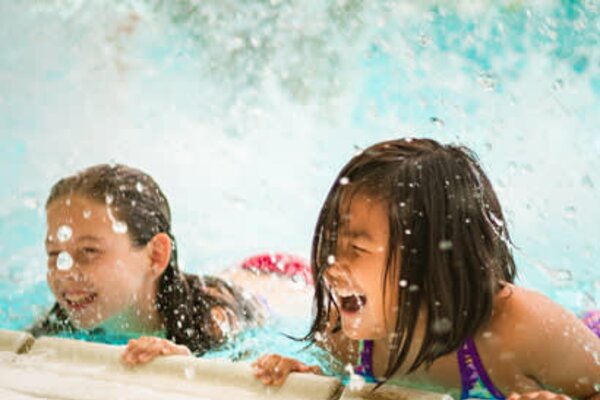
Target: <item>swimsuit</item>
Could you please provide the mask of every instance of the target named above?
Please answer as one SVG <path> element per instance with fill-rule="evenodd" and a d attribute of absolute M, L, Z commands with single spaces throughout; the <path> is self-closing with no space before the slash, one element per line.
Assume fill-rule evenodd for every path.
<path fill-rule="evenodd" d="M 469 338 L 465 342 L 457 351 L 457 356 L 461 378 L 462 388 L 461 399 L 473 398 L 484 399 L 506 399 L 500 390 L 495 387 L 484 367 L 473 340 Z M 362 376 L 369 382 L 379 382 L 373 375 L 372 362 L 373 341 L 369 340 L 359 341 L 360 357 L 354 371 Z M 586 312 L 582 317 L 582 321 L 600 338 L 600 310 Z"/>

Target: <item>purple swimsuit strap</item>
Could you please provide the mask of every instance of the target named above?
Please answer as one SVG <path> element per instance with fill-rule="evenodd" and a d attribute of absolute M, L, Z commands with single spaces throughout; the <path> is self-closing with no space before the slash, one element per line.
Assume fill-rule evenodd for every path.
<path fill-rule="evenodd" d="M 496 388 L 484 368 L 474 342 L 472 338 L 468 338 L 463 345 L 457 352 L 462 384 L 462 394 L 461 398 L 469 398 L 469 392 L 474 386 L 479 378 L 483 384 L 491 395 L 492 395 L 497 399 L 505 399 L 504 395 Z"/>
<path fill-rule="evenodd" d="M 362 342 L 362 350 L 360 356 L 359 364 L 356 368 L 356 372 L 364 376 L 368 376 L 372 377 L 373 375 L 372 366 L 372 362 L 373 340 L 366 340 Z"/>

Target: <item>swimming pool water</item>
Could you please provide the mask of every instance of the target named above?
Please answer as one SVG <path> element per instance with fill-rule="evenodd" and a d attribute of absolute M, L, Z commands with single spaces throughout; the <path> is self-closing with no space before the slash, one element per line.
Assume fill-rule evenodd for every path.
<path fill-rule="evenodd" d="M 0 2 L 0 291 L 0 328 L 25 329 L 53 302 L 45 283 L 43 203 L 50 187 L 57 178 L 96 162 L 123 162 L 143 168 L 155 176 L 171 201 L 180 254 L 187 272 L 215 272 L 253 253 L 272 249 L 308 255 L 313 225 L 328 186 L 342 163 L 358 149 L 382 139 L 400 136 L 430 136 L 443 142 L 462 142 L 475 150 L 492 179 L 508 216 L 522 284 L 543 291 L 574 311 L 600 306 L 600 213 L 597 208 L 600 188 L 600 5 L 595 1 L 412 2 L 340 0 L 282 1 L 149 1 L 91 2 L 60 0 L 41 2 Z M 298 345 L 277 334 L 285 327 L 302 332 L 307 322 L 289 321 L 258 333 L 262 342 L 294 352 Z M 252 339 L 242 339 L 229 355 L 251 351 Z"/>

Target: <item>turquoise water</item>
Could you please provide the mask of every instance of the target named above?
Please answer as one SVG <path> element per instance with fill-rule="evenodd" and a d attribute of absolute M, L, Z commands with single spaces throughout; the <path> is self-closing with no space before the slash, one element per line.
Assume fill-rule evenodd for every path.
<path fill-rule="evenodd" d="M 52 183 L 62 176 L 93 163 L 117 161 L 137 166 L 153 174 L 170 198 L 181 257 L 188 272 L 213 273 L 253 253 L 272 250 L 308 255 L 313 225 L 323 197 L 338 169 L 358 149 L 380 140 L 400 136 L 429 136 L 445 142 L 462 142 L 476 151 L 493 181 L 509 218 L 522 284 L 543 291 L 573 311 L 600 306 L 600 213 L 597 206 L 600 196 L 600 6 L 597 1 L 473 2 L 321 1 L 168 1 L 88 1 L 65 0 L 0 3 L 0 290 L 0 328 L 24 329 L 53 302 L 45 283 L 43 202 Z M 298 345 L 277 334 L 281 331 L 303 332 L 305 321 L 283 321 L 240 341 L 230 354 L 249 352 L 253 338 L 275 342 L 279 351 L 296 351 Z"/>

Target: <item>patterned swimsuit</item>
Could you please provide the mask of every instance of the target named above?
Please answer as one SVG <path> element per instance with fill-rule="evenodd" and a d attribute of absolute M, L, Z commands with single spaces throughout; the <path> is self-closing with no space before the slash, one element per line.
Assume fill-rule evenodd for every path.
<path fill-rule="evenodd" d="M 457 356 L 461 378 L 462 388 L 461 399 L 473 398 L 482 399 L 506 399 L 500 390 L 496 388 L 486 371 L 484 367 L 473 340 L 470 337 L 457 352 Z M 363 376 L 368 383 L 379 382 L 373 375 L 372 363 L 373 341 L 369 340 L 359 342 L 360 356 L 357 366 L 355 368 L 355 372 Z M 582 316 L 582 320 L 600 339 L 600 310 L 588 312 Z"/>

